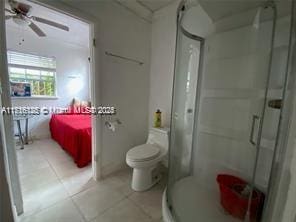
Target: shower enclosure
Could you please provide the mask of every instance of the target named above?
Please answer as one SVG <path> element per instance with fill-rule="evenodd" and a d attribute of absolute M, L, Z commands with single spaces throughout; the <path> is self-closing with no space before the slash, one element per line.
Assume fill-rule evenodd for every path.
<path fill-rule="evenodd" d="M 291 29 L 293 6 L 293 1 L 226 1 L 190 0 L 181 2 L 177 14 L 177 39 L 170 139 L 169 162 L 169 173 L 168 186 L 164 196 L 163 209 L 165 221 L 188 222 L 200 222 L 265 221 L 264 214 L 269 197 L 269 187 L 272 182 L 271 173 L 278 160 L 277 153 L 277 139 L 280 133 L 278 129 L 280 123 L 288 72 L 288 56 L 292 46 Z"/>

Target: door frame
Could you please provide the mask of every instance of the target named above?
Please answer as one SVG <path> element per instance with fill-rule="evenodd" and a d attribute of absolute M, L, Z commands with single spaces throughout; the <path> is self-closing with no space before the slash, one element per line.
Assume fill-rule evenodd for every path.
<path fill-rule="evenodd" d="M 16 206 L 11 202 L 15 202 L 12 188 L 13 190 L 10 174 L 10 166 L 8 162 L 6 144 L 6 139 L 5 141 L 6 136 L 4 126 L 4 121 L 3 116 L 1 111 L 0 116 L 0 174 L 1 179 L 0 182 L 0 193 L 5 195 L 0 195 L 0 201 L 2 205 L 0 209 L 0 220 L 11 222 L 16 219 Z M 0 29 L 5 31 L 0 33 L 0 49 L 2 53 L 6 48 L 5 30 L 4 7 L 4 1 L 0 1 L 0 10 L 4 13 L 0 13 Z M 0 107 L 2 107 L 2 95 L 3 97 L 2 88 L 2 81 L 4 81 L 3 77 L 7 71 L 5 64 L 5 60 L 6 53 L 2 58 L 1 53 L 0 56 Z M 22 198 L 20 204 L 18 205 L 22 207 Z M 16 165 L 12 168 L 17 170 Z M 20 207 L 19 211 L 23 211 Z M 15 190 L 20 192 L 20 189 Z M 20 183 L 15 183 L 18 184 Z"/>
<path fill-rule="evenodd" d="M 36 4 L 37 4 L 79 20 L 88 24 L 90 28 L 89 38 L 90 60 L 90 72 L 89 77 L 90 85 L 89 83 L 91 93 L 90 94 L 91 104 L 93 107 L 97 107 L 101 100 L 100 97 L 101 94 L 98 86 L 100 82 L 99 80 L 100 74 L 99 70 L 100 67 L 98 58 L 100 57 L 100 48 L 97 40 L 99 39 L 100 22 L 97 18 L 91 15 L 85 13 L 64 3 L 58 1 L 34 0 L 27 0 Z M 92 163 L 93 179 L 97 181 L 101 179 L 101 151 L 101 120 L 95 115 L 91 115 L 92 133 Z"/>
<path fill-rule="evenodd" d="M 19 215 L 23 213 L 23 203 L 21 191 L 17 161 L 16 151 L 14 141 L 13 121 L 11 115 L 2 115 L 1 111 L 1 123 L 3 120 L 3 125 L 1 128 L 3 138 L 2 139 L 4 152 L 3 153 L 3 160 L 6 167 L 6 176 L 9 187 L 11 198 L 11 202 L 13 213 Z M 10 89 L 9 84 L 9 80 L 7 60 L 7 54 L 2 52 L 7 52 L 6 41 L 6 30 L 5 19 L 3 15 L 5 15 L 5 10 L 4 12 L 5 5 L 4 1 L 1 1 L 0 10 L 1 10 L 0 23 L 0 27 L 3 32 L 1 32 L 0 43 L 1 56 L 0 59 L 0 86 L 1 102 L 1 107 L 11 107 Z"/>
<path fill-rule="evenodd" d="M 98 86 L 100 82 L 99 67 L 100 67 L 99 62 L 100 49 L 98 41 L 94 41 L 98 38 L 100 24 L 97 18 L 87 14 L 85 14 L 79 10 L 60 2 L 56 1 L 28 0 L 32 2 L 72 17 L 89 24 L 90 28 L 90 69 L 89 80 L 91 84 L 89 84 L 91 92 L 90 95 L 92 106 L 97 107 L 101 100 L 100 97 L 101 94 Z M 6 146 L 4 148 L 4 152 L 7 152 L 7 157 L 3 160 L 8 162 L 9 169 L 6 172 L 13 201 L 12 205 L 15 206 L 16 212 L 19 215 L 23 213 L 23 203 L 21 189 L 19 179 L 19 175 L 16 154 L 16 150 L 9 147 L 15 147 L 14 142 L 12 118 L 10 115 L 5 115 L 4 117 Z M 102 120 L 93 114 L 91 118 L 92 128 L 92 163 L 93 179 L 97 180 L 101 179 L 101 132 Z M 6 64 L 0 74 L 0 78 L 4 84 L 3 83 L 2 103 L 3 107 L 11 107 L 11 100 L 9 86 L 9 74 L 8 74 L 6 53 L 4 53 L 3 60 L 4 64 Z M 0 21 L 3 30 L 1 38 L 1 48 L 3 52 L 7 51 L 6 42 L 5 20 L 3 16 Z M 0 8 L 3 15 L 5 14 L 4 9 L 5 3 Z"/>

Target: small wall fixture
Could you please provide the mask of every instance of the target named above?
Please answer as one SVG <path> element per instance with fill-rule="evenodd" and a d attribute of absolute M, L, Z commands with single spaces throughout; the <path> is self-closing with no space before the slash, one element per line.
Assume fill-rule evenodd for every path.
<path fill-rule="evenodd" d="M 282 100 L 280 99 L 274 99 L 276 100 L 271 100 L 268 102 L 268 106 L 271 108 L 276 109 L 281 109 L 282 105 Z"/>
<path fill-rule="evenodd" d="M 115 132 L 115 131 L 119 124 L 120 125 L 123 123 L 118 119 L 113 120 L 115 121 L 105 121 L 105 124 L 106 128 L 114 132 Z"/>

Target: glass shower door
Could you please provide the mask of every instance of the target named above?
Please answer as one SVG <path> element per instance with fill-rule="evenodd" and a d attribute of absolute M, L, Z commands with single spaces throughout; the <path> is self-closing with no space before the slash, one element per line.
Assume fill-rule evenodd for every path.
<path fill-rule="evenodd" d="M 256 172 L 260 149 L 262 128 L 265 108 L 267 103 L 267 88 L 270 77 L 270 67 L 274 34 L 274 26 L 275 12 L 273 6 L 266 5 L 249 11 L 246 15 L 235 14 L 225 19 L 225 24 L 221 27 L 217 24 L 214 32 L 207 36 L 189 35 L 193 31 L 184 28 L 190 27 L 182 22 L 182 14 L 178 26 L 177 44 L 172 112 L 169 161 L 169 183 L 167 193 L 169 207 L 174 217 L 177 222 L 194 222 L 198 221 L 221 222 L 242 221 L 245 217 L 254 221 L 259 221 L 267 185 L 265 178 Z M 222 201 L 222 194 L 228 185 L 233 187 L 233 192 L 239 192 L 243 201 L 242 206 L 232 206 Z M 240 16 L 250 16 L 249 23 L 238 24 Z M 232 3 L 225 2 L 223 7 L 233 7 Z M 234 178 L 231 184 L 222 184 Z M 243 181 L 247 182 L 248 186 L 242 186 Z M 228 211 L 236 211 L 234 216 Z M 223 177 L 224 182 L 219 179 L 219 185 L 217 179 Z M 250 197 L 253 192 L 257 196 Z M 208 10 L 207 5 L 202 10 Z M 193 10 L 194 6 L 185 13 Z M 229 21 L 236 21 L 230 25 Z M 258 201 L 254 204 L 256 197 Z"/>
<path fill-rule="evenodd" d="M 171 132 L 170 143 L 176 145 L 172 148 L 182 147 L 182 149 L 175 149 L 170 152 L 171 156 L 170 157 L 174 164 L 170 165 L 172 168 L 170 178 L 175 178 L 174 180 L 190 175 L 191 169 L 191 164 L 193 137 L 193 130 L 194 126 L 197 88 L 199 64 L 201 59 L 201 55 L 203 40 L 201 39 L 191 39 L 184 35 L 180 35 L 178 36 L 180 43 L 177 50 L 183 55 L 178 62 L 176 68 L 176 72 L 183 74 L 175 76 L 174 85 L 174 98 L 177 98 L 173 104 L 172 120 L 173 118 L 174 120 L 171 125 L 172 130 Z"/>

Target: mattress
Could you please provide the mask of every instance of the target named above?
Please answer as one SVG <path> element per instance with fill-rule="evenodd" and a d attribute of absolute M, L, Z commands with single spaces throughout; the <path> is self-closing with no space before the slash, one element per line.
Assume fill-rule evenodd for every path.
<path fill-rule="evenodd" d="M 91 162 L 92 157 L 91 152 L 91 115 L 73 114 L 69 115 L 59 114 L 53 114 L 50 121 L 49 125 L 50 127 L 51 137 L 72 157 L 76 164 L 79 168 L 83 167 L 87 165 Z"/>

